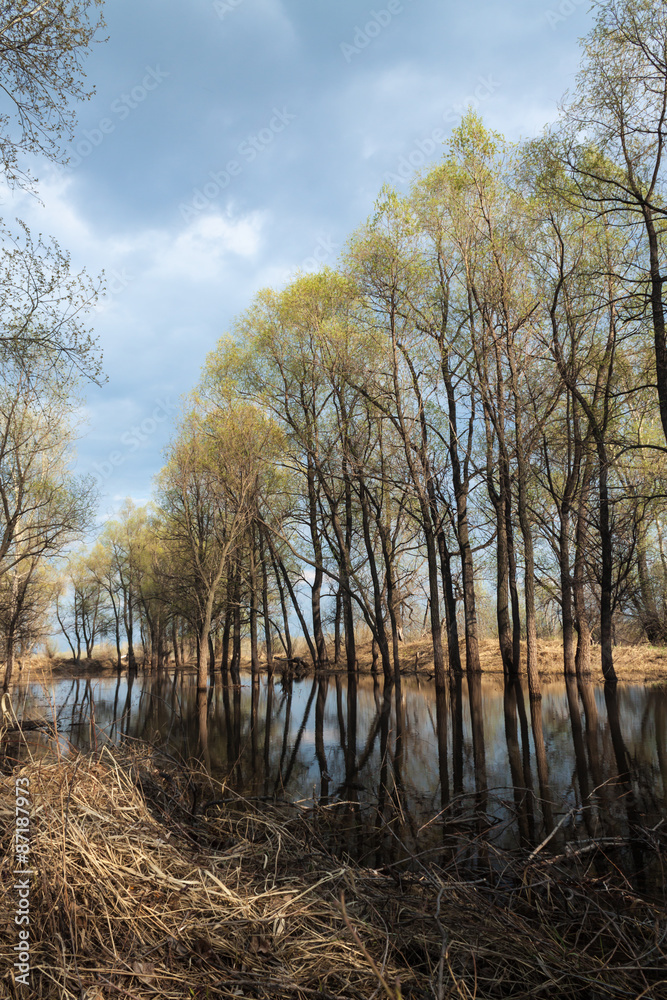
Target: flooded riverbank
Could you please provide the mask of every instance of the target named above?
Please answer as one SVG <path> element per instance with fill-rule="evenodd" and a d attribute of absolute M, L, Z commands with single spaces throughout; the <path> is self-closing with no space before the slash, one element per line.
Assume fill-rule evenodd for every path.
<path fill-rule="evenodd" d="M 30 914 L 30 986 L 39 997 L 223 998 L 287 1000 L 387 997 L 391 1000 L 459 996 L 490 1000 L 556 995 L 563 998 L 665 996 L 665 909 L 633 892 L 618 867 L 601 880 L 591 871 L 590 856 L 548 857 L 546 852 L 501 851 L 473 832 L 480 860 L 472 878 L 454 857 L 447 865 L 421 859 L 373 868 L 334 855 L 318 835 L 306 803 L 291 808 L 284 802 L 250 801 L 227 790 L 223 801 L 217 800 L 216 783 L 201 765 L 188 767 L 139 740 L 107 745 L 95 752 L 26 762 L 11 775 L 0 775 L 0 834 L 7 837 L 19 779 L 31 826 L 27 879 Z M 9 887 L 0 898 L 0 921 L 11 927 L 16 900 Z M 0 860 L 4 886 L 12 885 L 10 850 Z M 18 1000 L 22 988 L 6 976 L 7 997 Z"/>
<path fill-rule="evenodd" d="M 546 684 L 542 701 L 531 705 L 521 687 L 479 677 L 454 679 L 440 705 L 433 685 L 418 676 L 384 688 L 371 678 L 319 677 L 280 682 L 243 675 L 240 687 L 217 685 L 200 698 L 192 674 L 60 678 L 50 685 L 28 684 L 14 691 L 14 707 L 23 718 L 43 718 L 51 729 L 4 736 L 0 815 L 9 817 L 16 775 L 30 787 L 34 979 L 45 996 L 72 983 L 85 992 L 103 974 L 108 990 L 137 998 L 180 995 L 233 997 L 384 996 L 422 999 L 426 996 L 531 997 L 556 988 L 562 997 L 661 996 L 664 990 L 665 884 L 662 862 L 667 844 L 667 689 L 638 685 Z"/>
<path fill-rule="evenodd" d="M 181 674 L 61 679 L 48 686 L 31 684 L 16 692 L 15 701 L 25 718 L 40 715 L 57 720 L 63 754 L 145 739 L 182 760 L 201 759 L 214 779 L 230 792 L 252 799 L 308 803 L 332 849 L 365 864 L 380 865 L 411 855 L 434 857 L 463 848 L 474 865 L 473 831 L 502 849 L 537 848 L 548 838 L 549 851 L 591 850 L 590 844 L 603 840 L 642 885 L 652 852 L 639 830 L 660 829 L 667 815 L 667 688 L 620 684 L 617 690 L 573 682 L 545 683 L 542 702 L 531 705 L 522 687 L 480 677 L 453 679 L 444 704 L 437 706 L 434 686 L 419 677 L 403 679 L 400 689 L 363 677 L 351 685 L 345 676 L 322 677 L 293 681 L 243 678 L 241 687 L 217 685 L 210 690 L 205 714 L 198 703 L 194 676 Z"/>

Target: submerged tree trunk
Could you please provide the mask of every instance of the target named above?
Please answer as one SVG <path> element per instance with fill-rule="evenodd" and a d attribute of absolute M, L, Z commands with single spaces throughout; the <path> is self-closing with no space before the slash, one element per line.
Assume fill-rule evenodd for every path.
<path fill-rule="evenodd" d="M 447 546 L 444 531 L 440 531 L 439 543 L 443 584 L 446 626 L 448 646 L 448 657 L 450 669 L 456 673 L 462 673 L 462 666 L 460 654 L 456 606 L 451 569 L 451 555 Z"/>
<path fill-rule="evenodd" d="M 492 499 L 496 512 L 496 612 L 499 644 L 504 672 L 507 679 L 514 677 L 512 630 L 511 626 L 509 604 L 509 565 L 507 535 L 507 522 L 505 510 L 506 500 L 502 492 L 494 493 Z"/>
<path fill-rule="evenodd" d="M 234 585 L 233 594 L 232 617 L 233 638 L 232 641 L 232 654 L 230 670 L 233 685 L 238 688 L 240 684 L 241 646 L 241 599 L 240 568 L 237 561 L 234 571 Z"/>

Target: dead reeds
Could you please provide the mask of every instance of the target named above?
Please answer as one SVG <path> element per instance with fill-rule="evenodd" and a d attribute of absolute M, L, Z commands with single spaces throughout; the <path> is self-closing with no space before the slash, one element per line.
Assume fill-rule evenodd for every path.
<path fill-rule="evenodd" d="M 3 851 L 1 917 L 7 956 L 16 939 L 13 842 L 16 775 L 29 779 L 31 804 L 31 855 L 30 932 L 31 996 L 69 1000 L 120 998 L 317 998 L 503 998 L 657 998 L 667 995 L 666 920 L 661 907 L 638 896 L 621 875 L 605 879 L 592 875 L 591 856 L 550 858 L 546 848 L 531 855 L 494 855 L 493 863 L 471 872 L 413 861 L 375 871 L 335 858 L 313 832 L 312 820 L 299 809 L 242 799 L 195 767 L 186 768 L 148 746 L 25 764 L 0 780 L 0 829 Z M 0 978 L 0 994 L 14 998 L 26 993 L 13 983 L 10 958 Z"/>

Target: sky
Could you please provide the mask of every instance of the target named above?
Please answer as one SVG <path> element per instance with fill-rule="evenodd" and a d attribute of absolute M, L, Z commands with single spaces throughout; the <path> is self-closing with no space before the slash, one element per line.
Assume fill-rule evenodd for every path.
<path fill-rule="evenodd" d="M 587 0 L 377 0 L 144 0 L 108 0 L 106 41 L 95 46 L 84 67 L 96 96 L 78 107 L 78 123 L 67 170 L 37 164 L 40 200 L 27 193 L 0 192 L 0 212 L 7 221 L 20 216 L 34 231 L 53 236 L 71 253 L 73 268 L 105 273 L 106 293 L 90 317 L 104 355 L 105 384 L 84 386 L 85 401 L 78 419 L 77 473 L 94 475 L 100 494 L 99 522 L 114 514 L 127 496 L 140 503 L 148 500 L 186 394 L 195 387 L 207 355 L 263 286 L 282 288 L 295 273 L 334 264 L 348 237 L 368 216 L 384 182 L 406 191 L 413 170 L 436 162 L 465 109 L 472 104 L 490 127 L 515 140 L 535 135 L 556 117 L 559 101 L 573 84 L 580 58 L 579 40 L 592 23 Z"/>

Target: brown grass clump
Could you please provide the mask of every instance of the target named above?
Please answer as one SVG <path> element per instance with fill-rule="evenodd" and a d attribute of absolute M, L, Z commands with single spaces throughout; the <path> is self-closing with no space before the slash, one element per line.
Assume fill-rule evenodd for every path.
<path fill-rule="evenodd" d="M 634 894 L 623 878 L 598 879 L 541 851 L 531 857 L 499 859 L 466 878 L 456 870 L 413 863 L 374 871 L 337 860 L 325 849 L 306 813 L 263 803 L 255 806 L 209 780 L 199 769 L 183 769 L 149 747 L 28 764 L 0 780 L 0 831 L 3 851 L 0 919 L 7 956 L 16 941 L 13 844 L 16 775 L 29 779 L 31 804 L 31 866 L 36 872 L 30 894 L 31 996 L 72 1000 L 184 998 L 356 998 L 437 998 L 656 998 L 667 995 L 664 912 Z M 0 977 L 0 993 L 11 998 L 27 995 L 12 979 L 10 958 Z"/>

